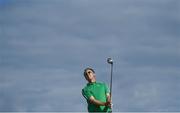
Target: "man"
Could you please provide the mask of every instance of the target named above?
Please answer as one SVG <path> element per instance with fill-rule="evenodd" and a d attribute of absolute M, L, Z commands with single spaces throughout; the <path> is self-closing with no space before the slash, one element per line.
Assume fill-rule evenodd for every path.
<path fill-rule="evenodd" d="M 102 83 L 96 82 L 95 71 L 91 68 L 86 68 L 84 71 L 84 76 L 85 78 L 88 82 L 86 86 L 82 89 L 82 94 L 85 98 L 87 100 L 88 106 L 88 112 L 110 112 L 111 110 L 111 102 L 110 93 L 108 88 L 106 84 Z"/>

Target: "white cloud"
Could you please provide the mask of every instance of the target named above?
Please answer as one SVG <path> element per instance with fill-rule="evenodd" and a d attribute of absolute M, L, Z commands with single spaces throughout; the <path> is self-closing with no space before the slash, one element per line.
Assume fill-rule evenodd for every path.
<path fill-rule="evenodd" d="M 142 0 L 130 1 L 131 0 L 121 1 L 117 0 L 111 1 L 86 1 L 82 0 L 76 1 L 43 0 L 35 1 L 37 0 L 22 1 L 20 0 L 8 5 L 0 10 L 0 51 L 0 86 L 1 90 L 0 97 L 4 101 L 0 103 L 0 107 L 4 111 L 10 110 L 15 111 L 41 111 L 41 109 L 49 111 L 86 111 L 86 106 L 85 101 L 81 94 L 81 88 L 85 85 L 85 81 L 82 75 L 83 69 L 88 66 L 94 67 L 97 72 L 97 80 L 108 81 L 108 66 L 106 62 L 106 57 L 113 57 L 115 62 L 114 73 L 114 109 L 118 111 L 178 111 L 179 103 L 177 100 L 179 92 L 174 94 L 175 89 L 179 91 L 179 30 L 178 32 L 179 25 L 178 14 L 179 4 L 178 0 L 157 0 L 146 1 Z M 171 97 L 166 101 L 165 99 L 169 94 Z M 71 110 L 67 108 L 74 106 Z M 152 105 L 157 103 L 157 107 Z M 22 94 L 20 98 L 18 94 Z M 59 102 L 63 100 L 63 104 Z"/>

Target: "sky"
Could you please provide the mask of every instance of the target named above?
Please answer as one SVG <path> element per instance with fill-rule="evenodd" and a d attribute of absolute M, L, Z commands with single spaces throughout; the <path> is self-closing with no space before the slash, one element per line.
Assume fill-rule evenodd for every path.
<path fill-rule="evenodd" d="M 91 67 L 95 70 L 97 81 L 109 84 L 110 80 L 110 66 L 106 61 L 109 56 L 114 60 L 113 77 L 113 87 L 112 91 L 113 111 L 118 112 L 162 112 L 169 111 L 173 112 L 177 111 L 180 112 L 180 40 L 180 0 L 0 0 L 0 111 L 3 112 L 7 111 L 26 112 L 34 111 L 39 112 L 87 112 L 87 104 L 85 98 L 81 95 L 81 90 L 87 83 L 83 76 L 83 72 L 86 67 Z"/>

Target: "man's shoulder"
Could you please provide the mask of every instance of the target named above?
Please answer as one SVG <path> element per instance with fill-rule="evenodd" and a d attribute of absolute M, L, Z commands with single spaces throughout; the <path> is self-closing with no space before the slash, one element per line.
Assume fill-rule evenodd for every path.
<path fill-rule="evenodd" d="M 89 88 L 89 86 L 88 85 L 84 86 L 85 87 L 81 90 L 88 90 Z"/>
<path fill-rule="evenodd" d="M 103 82 L 96 82 L 96 84 L 101 85 L 105 85 L 105 83 Z"/>

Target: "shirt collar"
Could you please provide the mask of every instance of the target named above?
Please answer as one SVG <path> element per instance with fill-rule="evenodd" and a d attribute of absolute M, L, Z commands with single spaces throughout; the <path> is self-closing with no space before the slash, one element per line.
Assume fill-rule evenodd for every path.
<path fill-rule="evenodd" d="M 92 85 L 97 83 L 95 82 L 89 82 L 91 83 L 87 83 L 87 85 Z"/>

